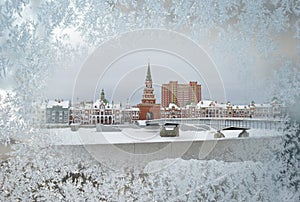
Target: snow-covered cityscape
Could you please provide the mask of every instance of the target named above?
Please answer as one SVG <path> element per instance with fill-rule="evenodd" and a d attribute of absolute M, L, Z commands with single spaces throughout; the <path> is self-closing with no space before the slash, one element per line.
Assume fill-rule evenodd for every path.
<path fill-rule="evenodd" d="M 300 57 L 300 4 L 295 0 L 263 1 L 181 1 L 113 0 L 97 1 L 83 0 L 47 1 L 6 0 L 0 3 L 0 201 L 289 201 L 300 201 L 300 134 Z"/>
<path fill-rule="evenodd" d="M 105 97 L 105 93 L 103 88 L 98 99 L 94 101 L 73 101 L 60 99 L 48 100 L 43 103 L 39 103 L 36 107 L 32 121 L 33 124 L 67 124 L 76 123 L 82 125 L 88 125 L 105 124 L 112 125 L 128 123 L 137 123 L 138 120 L 164 119 L 177 118 L 183 119 L 190 118 L 232 118 L 237 119 L 241 118 L 266 119 L 281 119 L 286 116 L 286 107 L 275 98 L 268 103 L 258 104 L 252 101 L 247 105 L 233 104 L 229 102 L 225 103 L 219 103 L 213 100 L 201 100 L 201 85 L 191 81 L 187 84 L 178 84 L 178 81 L 170 81 L 169 84 L 162 84 L 161 91 L 161 104 L 156 103 L 155 93 L 152 85 L 152 81 L 150 63 L 148 63 L 143 95 L 141 95 L 141 103 L 136 106 L 131 106 L 127 99 L 125 106 L 120 103 L 114 103 L 114 101 L 110 101 Z"/>

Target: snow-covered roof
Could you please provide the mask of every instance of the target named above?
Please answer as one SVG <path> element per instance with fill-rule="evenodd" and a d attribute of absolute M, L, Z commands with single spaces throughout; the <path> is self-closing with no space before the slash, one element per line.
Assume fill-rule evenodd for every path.
<path fill-rule="evenodd" d="M 140 111 L 140 109 L 136 107 L 132 108 L 129 109 L 132 111 Z"/>
<path fill-rule="evenodd" d="M 249 109 L 249 106 L 247 105 L 235 105 L 231 107 L 234 109 Z"/>
<path fill-rule="evenodd" d="M 93 109 L 96 105 L 97 107 L 97 108 L 102 104 L 106 104 L 104 102 L 98 99 L 99 100 L 96 100 L 93 104 Z"/>
<path fill-rule="evenodd" d="M 66 109 L 69 108 L 69 103 L 71 103 L 67 100 L 68 101 L 65 101 L 61 100 L 63 101 L 57 100 L 59 101 L 55 100 L 50 100 L 49 102 L 48 100 L 47 107 L 48 108 L 53 108 L 55 106 L 61 106 L 61 107 Z"/>
<path fill-rule="evenodd" d="M 135 107 L 131 107 L 133 108 L 128 108 L 122 110 L 124 111 L 140 111 L 139 108 Z"/>
<path fill-rule="evenodd" d="M 116 109 L 121 109 L 121 105 L 119 102 L 118 104 L 106 103 L 105 102 L 100 100 L 101 99 L 99 99 L 95 101 L 91 107 L 95 108 L 96 105 L 97 107 L 97 109 L 100 105 L 104 104 L 105 106 L 105 108 Z"/>
<path fill-rule="evenodd" d="M 217 103 L 216 102 L 215 107 L 220 108 L 226 109 L 227 108 L 227 104 L 221 103 Z"/>
<path fill-rule="evenodd" d="M 177 110 L 180 109 L 177 105 L 173 103 L 169 103 L 169 107 L 168 105 L 167 109 L 172 109 L 173 107 Z"/>
<path fill-rule="evenodd" d="M 225 108 L 228 106 L 225 104 L 220 104 L 215 101 L 209 100 L 204 100 L 200 101 L 197 105 L 198 110 L 200 108 L 206 108 L 210 107 L 221 108 Z"/>
<path fill-rule="evenodd" d="M 202 100 L 197 104 L 197 108 L 202 108 L 209 107 L 210 104 L 214 102 L 215 101 L 209 100 Z"/>

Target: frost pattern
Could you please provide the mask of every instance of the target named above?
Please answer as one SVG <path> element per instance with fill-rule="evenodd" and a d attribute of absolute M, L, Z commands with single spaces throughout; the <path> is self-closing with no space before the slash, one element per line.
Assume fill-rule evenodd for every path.
<path fill-rule="evenodd" d="M 70 68 L 83 59 L 103 42 L 126 31 L 145 28 L 159 28 L 173 30 L 187 35 L 207 49 L 222 72 L 240 69 L 240 74 L 249 89 L 256 89 L 252 81 L 253 68 L 260 60 L 272 65 L 279 61 L 281 65 L 277 67 L 278 71 L 270 79 L 274 85 L 277 81 L 283 90 L 276 95 L 284 101 L 295 102 L 295 98 L 299 98 L 299 66 L 296 66 L 298 58 L 291 62 L 287 58 L 279 56 L 280 46 L 276 39 L 286 32 L 290 32 L 297 44 L 296 48 L 299 56 L 299 28 L 300 2 L 295 0 L 255 1 L 149 1 L 112 0 L 100 1 L 89 0 L 41 1 L 17 0 L 11 1 L 7 0 L 0 3 L 0 79 L 11 81 L 12 92 L 0 99 L 0 140 L 11 149 L 10 158 L 1 161 L 0 186 L 0 201 L 15 200 L 63 200 L 67 201 L 80 200 L 145 200 L 149 199 L 166 200 L 189 200 L 200 199 L 206 201 L 250 200 L 267 201 L 291 201 L 299 199 L 299 129 L 288 121 L 284 134 L 282 151 L 277 160 L 270 163 L 252 162 L 229 163 L 213 161 L 179 161 L 173 169 L 169 168 L 161 173 L 136 176 L 130 172 L 116 173 L 96 163 L 88 156 L 75 157 L 71 147 L 62 151 L 50 145 L 56 139 L 43 133 L 29 123 L 35 105 L 44 99 L 42 91 L 45 79 L 59 68 Z M 74 41 L 74 35 L 81 37 Z M 274 61 L 267 60 L 274 57 Z"/>
<path fill-rule="evenodd" d="M 1 169 L 6 172 L 6 176 L 1 176 L 2 188 L 2 199 L 8 197 L 13 200 L 17 200 L 21 198 L 23 200 L 49 200 L 53 201 L 74 199 L 78 201 L 87 200 L 122 201 L 127 200 L 131 201 L 138 200 L 143 201 L 147 200 L 168 201 L 180 200 L 181 201 L 192 201 L 195 199 L 200 199 L 206 201 L 224 200 L 237 201 L 272 201 L 293 200 L 293 195 L 287 196 L 273 193 L 279 191 L 277 187 L 272 184 L 274 171 L 269 164 L 265 164 L 261 162 L 225 162 L 212 160 L 208 161 L 191 160 L 187 161 L 179 159 L 173 165 L 156 173 L 148 174 L 137 174 L 129 172 L 116 172 L 105 167 L 89 158 L 83 148 L 78 148 L 75 150 L 71 148 L 65 149 L 58 148 L 51 151 L 53 155 L 44 156 L 45 159 L 38 158 L 32 162 L 24 164 L 17 160 L 7 163 L 3 163 Z M 156 169 L 163 166 L 166 160 L 150 163 L 146 169 Z M 21 167 L 24 172 L 14 173 L 13 171 Z M 59 158 L 52 158 L 56 155 L 60 155 L 64 159 L 63 163 Z M 17 182 L 9 179 L 14 178 L 20 179 Z"/>

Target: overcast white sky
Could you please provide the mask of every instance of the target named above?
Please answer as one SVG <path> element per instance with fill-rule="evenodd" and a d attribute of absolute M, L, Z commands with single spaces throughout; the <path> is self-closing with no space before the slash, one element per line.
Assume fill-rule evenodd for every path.
<path fill-rule="evenodd" d="M 128 99 L 133 106 L 141 101 L 148 59 L 150 59 L 152 75 L 157 103 L 160 103 L 161 84 L 174 80 L 184 83 L 191 81 L 196 81 L 202 85 L 202 98 L 217 100 L 221 102 L 228 101 L 235 103 L 246 104 L 254 100 L 258 102 L 265 102 L 270 101 L 270 97 L 266 97 L 267 81 L 277 67 L 272 62 L 282 57 L 284 61 L 296 59 L 300 63 L 299 51 L 296 45 L 300 41 L 294 38 L 295 33 L 284 29 L 280 34 L 273 38 L 271 32 L 266 39 L 262 38 L 263 45 L 268 44 L 268 40 L 274 41 L 278 49 L 272 56 L 261 61 L 262 53 L 255 55 L 258 47 L 267 52 L 272 52 L 273 46 L 259 47 L 241 46 L 244 39 L 252 39 L 260 36 L 249 37 L 241 24 L 236 33 L 229 30 L 221 33 L 214 26 L 212 32 L 206 35 L 202 33 L 198 42 L 200 46 L 187 38 L 191 33 L 186 32 L 186 36 L 165 30 L 144 30 L 129 32 L 108 41 L 99 47 L 88 58 L 83 58 L 81 64 L 72 64 L 70 68 L 57 67 L 51 78 L 47 80 L 47 86 L 45 90 L 45 96 L 50 99 L 62 98 L 67 99 L 94 100 L 99 97 L 101 88 L 105 89 L 108 100 L 123 103 Z M 219 45 L 216 49 L 233 45 L 231 57 L 236 60 L 236 54 L 242 54 L 250 50 L 250 55 L 243 57 L 248 65 L 247 70 L 242 63 L 225 66 L 225 60 L 231 60 L 226 56 L 226 51 L 222 50 L 218 61 L 212 61 L 210 55 L 216 60 L 214 53 L 208 44 Z M 34 0 L 22 12 L 22 16 L 19 20 L 26 20 L 37 17 L 36 13 L 40 4 L 41 0 Z M 79 32 L 74 32 L 69 26 L 68 29 L 54 30 L 58 33 L 63 30 L 75 44 L 80 44 L 82 40 Z M 0 87 L 4 90 L 11 90 L 15 79 L 13 73 L 0 81 Z M 253 61 L 253 65 L 249 69 L 249 64 L 258 57 L 259 61 Z M 219 40 L 219 44 L 213 44 L 211 40 Z M 168 7 L 172 3 L 168 2 L 164 6 Z M 222 38 L 219 34 L 228 35 Z M 184 32 L 184 27 L 180 31 Z"/>
<path fill-rule="evenodd" d="M 119 39 L 112 40 L 102 45 L 85 61 L 83 65 L 77 68 L 59 69 L 48 82 L 46 93 L 50 99 L 62 97 L 66 99 L 92 100 L 99 97 L 100 89 L 104 88 L 108 99 L 117 102 L 126 102 L 127 98 L 133 106 L 140 102 L 144 85 L 148 61 L 150 61 L 152 77 L 156 95 L 157 103 L 160 103 L 160 94 L 161 84 L 166 83 L 172 80 L 176 80 L 182 83 L 187 83 L 190 81 L 196 81 L 202 85 L 203 93 L 203 97 L 207 99 L 215 99 L 225 101 L 225 91 L 221 76 L 218 69 L 204 49 L 182 35 L 164 30 L 144 30 L 142 31 L 130 32 L 121 36 Z"/>
<path fill-rule="evenodd" d="M 249 76 L 249 80 L 240 78 L 242 69 L 237 69 L 234 71 L 225 68 L 221 65 L 217 66 L 203 47 L 201 47 L 186 37 L 177 33 L 164 30 L 155 30 L 141 30 L 126 33 L 119 37 L 111 40 L 103 44 L 97 49 L 81 64 L 68 69 L 60 68 L 56 71 L 51 79 L 47 81 L 46 96 L 50 99 L 61 98 L 78 100 L 93 100 L 98 99 L 102 88 L 106 91 L 107 99 L 116 103 L 120 102 L 125 103 L 128 98 L 132 106 L 140 102 L 142 95 L 146 73 L 148 58 L 150 61 L 152 76 L 157 103 L 161 103 L 161 84 L 174 80 L 184 83 L 191 81 L 196 81 L 202 85 L 202 98 L 217 100 L 220 102 L 230 101 L 234 103 L 246 104 L 254 100 L 258 102 L 264 102 L 269 99 L 263 96 L 263 89 L 256 90 L 259 85 L 263 86 L 262 82 L 268 68 L 262 68 L 261 72 L 257 67 L 253 67 L 254 74 Z M 258 80 L 251 80 L 251 78 L 255 78 Z"/>

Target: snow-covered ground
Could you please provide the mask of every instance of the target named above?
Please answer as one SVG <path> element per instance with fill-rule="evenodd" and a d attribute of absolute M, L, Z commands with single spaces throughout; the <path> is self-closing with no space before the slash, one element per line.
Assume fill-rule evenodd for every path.
<path fill-rule="evenodd" d="M 238 138 L 238 134 L 242 131 L 223 131 L 226 138 L 214 138 L 215 130 L 194 130 L 191 126 L 189 131 L 187 127 L 179 131 L 179 137 L 160 137 L 160 128 L 142 128 L 122 127 L 121 131 L 105 132 L 97 132 L 95 128 L 81 128 L 75 132 L 69 128 L 51 129 L 43 129 L 52 140 L 53 144 L 59 146 L 59 148 L 73 148 L 74 152 L 79 148 L 83 148 L 98 161 L 117 170 L 120 166 L 125 165 L 139 171 L 148 163 L 154 160 L 161 160 L 169 158 L 196 159 L 212 159 L 226 161 L 267 161 L 273 158 L 272 152 L 281 139 L 272 137 L 277 137 L 281 134 L 277 131 L 249 129 L 249 137 L 245 138 Z M 109 131 L 107 127 L 104 131 Z"/>
<path fill-rule="evenodd" d="M 59 128 L 57 129 L 43 129 L 45 133 L 49 134 L 56 139 L 55 142 L 59 145 L 66 145 L 99 144 L 119 144 L 126 143 L 159 142 L 164 142 L 187 141 L 206 140 L 210 140 L 215 139 L 214 136 L 215 130 L 211 130 L 205 131 L 180 130 L 180 134 L 179 137 L 160 137 L 159 129 L 150 129 L 142 128 L 138 129 L 132 128 L 125 128 L 118 132 L 96 132 L 96 128 L 81 128 L 75 132 L 68 128 Z M 275 130 L 257 129 L 249 129 L 249 138 L 256 138 L 270 136 L 279 136 L 281 133 Z M 242 131 L 221 131 L 225 135 L 225 139 L 233 139 L 238 138 L 238 134 Z"/>

